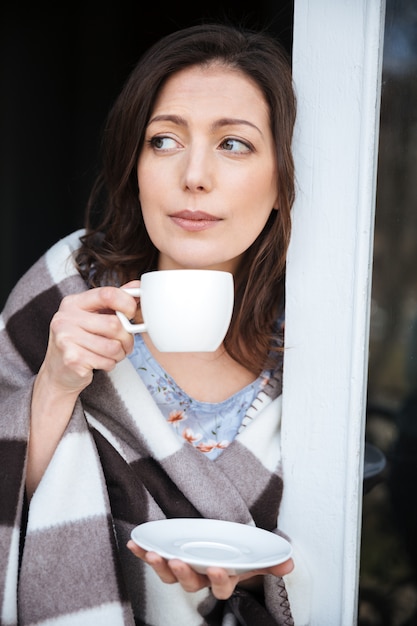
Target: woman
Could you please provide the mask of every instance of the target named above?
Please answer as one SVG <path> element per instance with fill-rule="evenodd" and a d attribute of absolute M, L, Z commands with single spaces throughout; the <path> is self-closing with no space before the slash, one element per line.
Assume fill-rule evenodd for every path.
<path fill-rule="evenodd" d="M 276 532 L 282 485 L 279 438 L 285 257 L 290 233 L 290 211 L 295 193 L 291 141 L 295 115 L 295 102 L 288 59 L 276 42 L 267 36 L 220 25 L 203 25 L 173 33 L 154 45 L 137 65 L 109 115 L 103 143 L 104 167 L 90 198 L 86 229 L 59 242 L 24 276 L 10 296 L 2 316 L 1 345 L 1 426 L 5 484 L 3 545 L 9 546 L 4 577 L 2 609 L 4 623 L 105 624 L 221 624 L 231 611 L 242 624 L 293 624 L 283 578 L 293 568 L 292 560 L 264 570 L 231 577 L 221 568 L 212 568 L 203 576 L 178 559 L 167 561 L 155 553 L 142 550 L 129 539 L 132 527 L 149 520 L 177 517 L 207 517 L 251 524 Z M 137 301 L 119 286 L 136 287 L 143 271 L 177 268 L 205 268 L 231 271 L 235 280 L 235 310 L 224 344 L 214 354 L 160 353 L 147 336 L 127 334 L 114 313 L 120 309 L 129 319 L 137 315 Z M 186 405 L 188 426 L 208 434 L 200 446 L 174 418 Z"/>

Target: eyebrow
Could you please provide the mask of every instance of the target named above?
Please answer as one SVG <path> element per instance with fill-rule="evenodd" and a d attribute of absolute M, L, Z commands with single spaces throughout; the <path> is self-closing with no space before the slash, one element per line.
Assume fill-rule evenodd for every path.
<path fill-rule="evenodd" d="M 261 136 L 262 133 L 258 126 L 247 120 L 238 118 L 222 118 L 215 121 L 212 125 L 212 131 L 225 126 L 244 125 L 251 127 L 258 131 Z M 187 127 L 188 125 L 187 121 L 182 116 L 167 114 L 161 114 L 154 117 L 149 121 L 149 125 L 155 122 L 162 121 L 169 121 L 175 124 L 180 126 Z"/>

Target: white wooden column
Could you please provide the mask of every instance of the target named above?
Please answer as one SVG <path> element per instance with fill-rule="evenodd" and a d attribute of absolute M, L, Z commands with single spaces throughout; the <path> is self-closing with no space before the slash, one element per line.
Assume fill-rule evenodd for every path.
<path fill-rule="evenodd" d="M 293 233 L 288 260 L 283 410 L 284 495 L 280 525 L 295 541 L 305 558 L 310 571 L 311 601 L 309 624 L 313 626 L 339 626 L 356 624 L 361 514 L 364 420 L 366 399 L 369 312 L 379 113 L 383 27 L 385 11 L 384 0 L 295 0 L 293 64 L 298 100 L 298 118 L 294 145 L 297 181 L 297 198 L 293 213 Z M 296 589 L 289 586 L 295 610 L 300 604 Z M 307 600 L 305 595 L 300 603 L 305 609 Z M 305 622 L 301 616 L 296 626 Z"/>

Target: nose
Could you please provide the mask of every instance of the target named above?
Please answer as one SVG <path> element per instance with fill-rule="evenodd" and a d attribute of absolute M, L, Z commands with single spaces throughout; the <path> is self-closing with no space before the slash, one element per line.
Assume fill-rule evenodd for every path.
<path fill-rule="evenodd" d="M 182 179 L 182 185 L 184 189 L 193 192 L 207 192 L 212 190 L 214 173 L 213 168 L 213 157 L 210 153 L 209 149 L 197 145 L 189 148 L 184 155 Z"/>

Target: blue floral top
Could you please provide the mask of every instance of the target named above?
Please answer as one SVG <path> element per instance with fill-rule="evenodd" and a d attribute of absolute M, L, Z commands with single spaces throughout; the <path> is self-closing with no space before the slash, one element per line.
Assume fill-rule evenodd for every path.
<path fill-rule="evenodd" d="M 273 371 L 265 371 L 252 383 L 248 385 L 226 400 L 217 403 L 203 402 L 193 399 L 182 389 L 176 383 L 158 363 L 148 349 L 141 334 L 136 334 L 133 352 L 128 357 L 142 379 L 167 421 L 180 436 L 211 459 L 215 459 L 235 438 L 256 398 L 261 394 L 266 395 L 271 399 L 280 394 L 280 381 L 275 377 Z"/>

